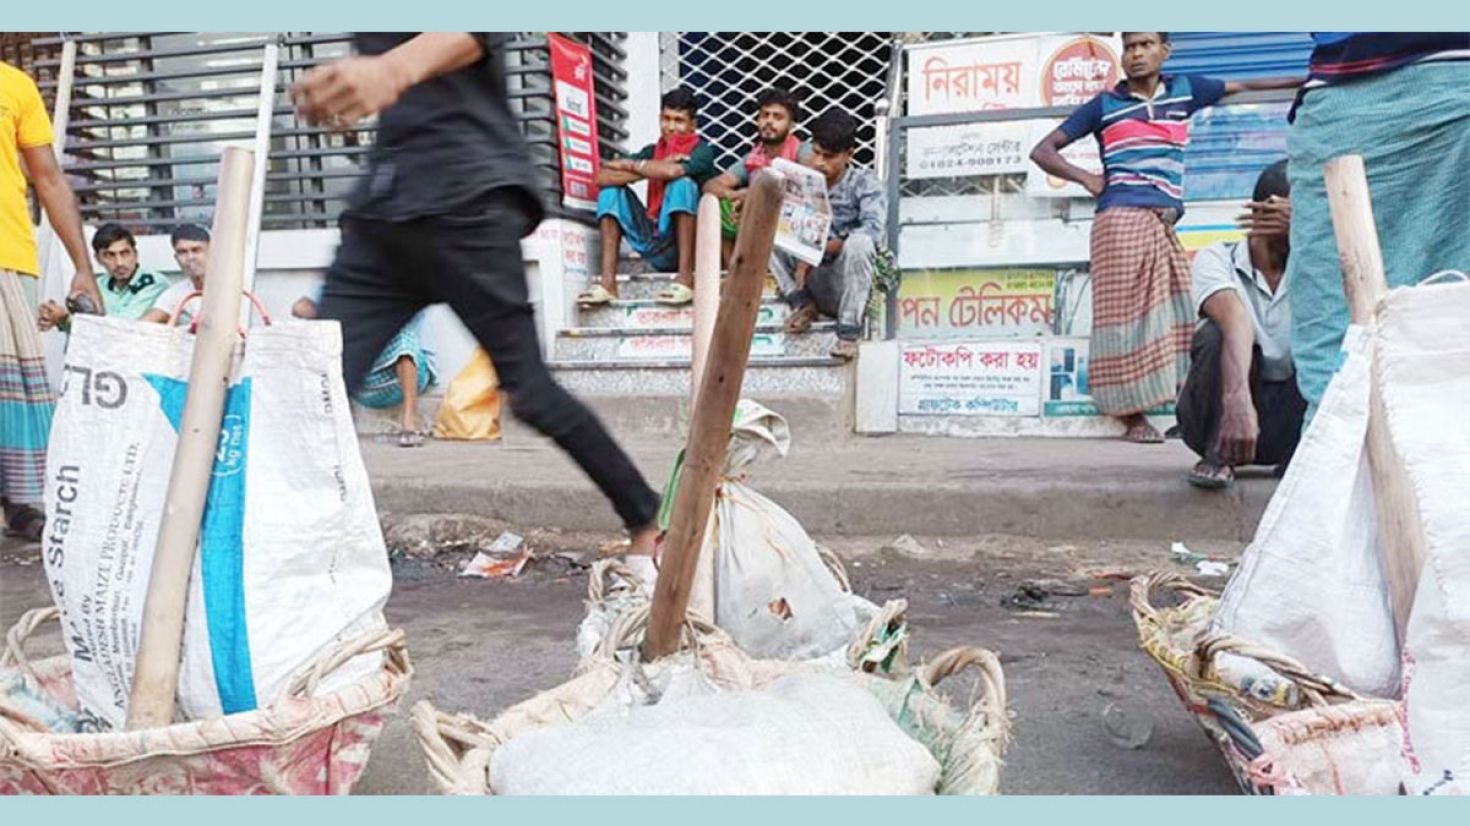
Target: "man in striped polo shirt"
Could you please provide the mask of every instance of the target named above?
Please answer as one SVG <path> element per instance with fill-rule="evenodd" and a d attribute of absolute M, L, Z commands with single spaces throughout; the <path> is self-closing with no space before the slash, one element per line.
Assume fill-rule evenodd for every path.
<path fill-rule="evenodd" d="M 1146 419 L 1146 410 L 1174 400 L 1186 374 L 1194 321 L 1187 260 L 1172 227 L 1183 214 L 1184 150 L 1188 143 L 1189 117 L 1228 94 L 1245 90 L 1297 88 L 1300 78 L 1229 82 L 1201 76 L 1171 76 L 1160 73 L 1171 50 L 1166 32 L 1123 32 L 1124 81 L 1080 107 L 1032 150 L 1031 159 L 1049 174 L 1079 183 L 1099 200 L 1091 237 L 1090 269 L 1093 280 L 1093 324 L 1090 353 L 1090 382 L 1093 399 L 1102 413 L 1122 420 L 1125 440 L 1141 443 L 1160 443 L 1164 438 Z M 1105 171 L 1097 176 L 1065 160 L 1059 150 L 1089 133 L 1097 137 Z"/>

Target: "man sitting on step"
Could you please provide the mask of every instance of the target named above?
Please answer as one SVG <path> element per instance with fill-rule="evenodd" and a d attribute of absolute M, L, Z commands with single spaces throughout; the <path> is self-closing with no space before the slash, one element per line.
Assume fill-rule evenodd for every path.
<path fill-rule="evenodd" d="M 831 354 L 844 360 L 854 358 L 864 326 L 878 252 L 886 236 L 887 199 L 881 183 L 872 171 L 851 165 L 857 142 L 857 120 L 847 113 L 832 108 L 810 124 L 812 155 L 806 164 L 825 175 L 832 222 L 822 264 L 814 267 L 780 251 L 773 253 L 771 265 L 781 291 L 792 310 L 785 323 L 786 332 L 795 334 L 807 331 L 819 313 L 835 317 L 838 341 Z"/>
<path fill-rule="evenodd" d="M 784 89 L 773 87 L 762 91 L 756 99 L 757 140 L 750 151 L 704 187 L 704 191 L 720 198 L 721 216 L 721 254 L 722 266 L 728 267 L 739 225 L 743 202 L 753 175 L 779 158 L 804 164 L 809 162 L 812 154 L 811 143 L 801 141 L 792 133 L 800 116 L 800 105 L 795 95 Z"/>
<path fill-rule="evenodd" d="M 597 213 L 601 237 L 601 282 L 578 295 L 577 302 L 585 306 L 603 305 L 617 298 L 616 269 L 621 241 L 625 236 L 633 250 L 661 272 L 677 268 L 675 283 L 657 297 L 662 304 L 687 304 L 692 298 L 696 209 L 701 186 L 716 174 L 714 149 L 696 134 L 696 99 L 691 89 L 680 86 L 661 98 L 660 139 L 627 159 L 604 161 L 596 180 L 600 188 Z M 648 204 L 646 208 L 630 186 L 641 180 L 648 181 Z"/>

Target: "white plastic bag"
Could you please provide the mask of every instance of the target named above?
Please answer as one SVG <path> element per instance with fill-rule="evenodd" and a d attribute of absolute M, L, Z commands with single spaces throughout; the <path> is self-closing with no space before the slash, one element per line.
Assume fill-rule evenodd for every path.
<path fill-rule="evenodd" d="M 673 680 L 657 704 L 628 704 L 624 692 L 615 692 L 609 702 L 578 723 L 534 729 L 507 742 L 495 751 L 489 767 L 490 787 L 502 794 L 860 795 L 933 794 L 942 769 L 930 752 L 895 725 L 878 699 L 850 677 L 811 674 L 783 678 L 760 690 L 718 692 L 692 675 Z"/>
<path fill-rule="evenodd" d="M 766 455 L 785 456 L 790 446 L 790 430 L 783 417 L 756 403 L 742 400 L 738 407 L 724 473 L 715 506 L 715 530 L 707 532 L 703 555 L 711 560 L 715 624 L 728 632 L 741 648 L 757 658 L 794 660 L 822 657 L 846 649 L 876 613 L 877 607 L 844 591 L 807 533 L 790 514 L 746 484 L 753 465 Z"/>
<path fill-rule="evenodd" d="M 182 715 L 193 720 L 253 709 L 274 699 L 291 673 L 325 647 L 384 625 L 381 610 L 391 588 L 391 574 L 342 379 L 340 329 L 332 321 L 256 327 L 237 353 L 187 606 L 178 699 Z M 124 722 L 142 611 L 175 448 L 194 336 L 181 329 L 108 318 L 78 317 L 68 346 L 65 375 L 48 451 L 44 552 L 47 575 L 62 617 L 79 700 L 97 728 L 119 727 Z M 377 669 L 381 655 L 369 655 L 336 670 L 318 689 L 326 693 Z"/>
<path fill-rule="evenodd" d="M 1375 503 L 1365 446 L 1373 341 L 1365 329 L 1352 326 L 1344 339 L 1344 362 L 1333 379 L 1236 572 L 1224 590 L 1214 622 L 1216 628 L 1293 657 L 1315 672 L 1332 676 L 1357 692 L 1380 697 L 1396 697 L 1400 673 L 1396 636 L 1381 567 Z"/>
<path fill-rule="evenodd" d="M 1411 794 L 1470 793 L 1470 627 L 1470 417 L 1470 344 L 1465 337 L 1470 318 L 1470 283 L 1421 285 L 1392 291 L 1381 308 L 1378 343 L 1388 425 L 1395 449 L 1410 470 L 1425 540 L 1425 560 L 1406 633 L 1403 655 L 1403 693 L 1407 722 L 1405 750 L 1409 766 L 1406 787 Z"/>

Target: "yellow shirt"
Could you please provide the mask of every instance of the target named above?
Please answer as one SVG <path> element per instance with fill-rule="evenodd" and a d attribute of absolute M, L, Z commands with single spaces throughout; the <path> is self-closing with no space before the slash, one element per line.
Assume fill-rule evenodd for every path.
<path fill-rule="evenodd" d="M 5 63 L 0 63 L 0 270 L 11 270 L 34 276 L 39 272 L 36 241 L 26 198 L 27 181 L 20 164 L 20 150 L 52 144 L 52 127 L 37 86 L 27 74 Z"/>

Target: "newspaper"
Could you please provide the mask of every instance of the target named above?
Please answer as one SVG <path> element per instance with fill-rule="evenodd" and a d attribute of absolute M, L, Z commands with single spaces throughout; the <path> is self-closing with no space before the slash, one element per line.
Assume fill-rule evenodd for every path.
<path fill-rule="evenodd" d="M 782 175 L 784 182 L 784 191 L 775 243 L 776 248 L 814 266 L 822 262 L 832 219 L 825 178 L 820 172 L 782 158 L 773 159 L 770 169 Z"/>

